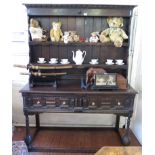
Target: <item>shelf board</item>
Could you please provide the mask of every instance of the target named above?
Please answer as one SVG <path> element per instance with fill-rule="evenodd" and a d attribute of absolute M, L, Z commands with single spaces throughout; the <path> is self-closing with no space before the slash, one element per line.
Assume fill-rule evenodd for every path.
<path fill-rule="evenodd" d="M 29 45 L 40 45 L 44 46 L 51 45 L 64 45 L 64 46 L 68 45 L 69 46 L 74 45 L 87 46 L 85 45 L 90 46 L 114 46 L 114 44 L 112 43 L 103 43 L 99 42 L 97 43 L 83 42 L 71 42 L 66 44 L 63 42 L 55 42 L 47 41 L 43 42 L 37 41 L 31 41 L 30 40 Z M 127 47 L 129 45 L 126 41 L 125 43 L 124 41 L 123 46 Z"/>
<path fill-rule="evenodd" d="M 57 67 L 71 66 L 71 68 L 80 68 L 78 69 L 82 68 L 97 67 L 107 68 L 114 69 L 126 69 L 129 67 L 126 65 L 113 65 L 99 64 L 95 65 L 87 64 L 78 65 L 74 64 L 50 64 L 46 63 L 44 64 L 32 63 L 28 65 L 37 66 L 48 66 L 46 67 L 50 66 Z"/>

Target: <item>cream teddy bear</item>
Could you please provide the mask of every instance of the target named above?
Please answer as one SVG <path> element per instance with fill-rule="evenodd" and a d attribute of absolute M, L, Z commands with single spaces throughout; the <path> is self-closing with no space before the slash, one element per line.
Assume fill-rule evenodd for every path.
<path fill-rule="evenodd" d="M 61 39 L 63 35 L 62 31 L 61 30 L 61 22 L 53 22 L 52 25 L 53 27 L 50 31 L 50 38 L 52 42 L 59 42 Z"/>
<path fill-rule="evenodd" d="M 45 35 L 43 35 L 44 30 L 40 27 L 39 22 L 38 20 L 31 18 L 30 21 L 30 25 L 29 29 L 31 36 L 32 40 L 35 41 L 46 41 L 47 40 L 47 36 Z"/>
<path fill-rule="evenodd" d="M 109 17 L 108 19 L 107 17 L 107 22 L 109 26 L 110 27 L 101 32 L 100 37 L 100 41 L 104 43 L 107 42 L 114 42 L 114 45 L 117 47 L 121 47 L 123 43 L 124 38 L 125 39 L 128 39 L 128 37 L 124 30 L 122 29 L 123 25 L 123 18 L 121 17 Z"/>

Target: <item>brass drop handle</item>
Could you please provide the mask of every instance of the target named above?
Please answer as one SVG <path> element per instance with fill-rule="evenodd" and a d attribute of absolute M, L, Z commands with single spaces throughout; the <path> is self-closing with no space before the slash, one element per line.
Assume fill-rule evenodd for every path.
<path fill-rule="evenodd" d="M 120 102 L 117 103 L 119 107 L 121 104 Z"/>
<path fill-rule="evenodd" d="M 92 102 L 92 106 L 95 106 L 95 102 Z"/>
<path fill-rule="evenodd" d="M 37 104 L 40 104 L 40 101 L 37 101 Z"/>
<path fill-rule="evenodd" d="M 65 105 L 66 103 L 64 100 L 62 104 Z"/>

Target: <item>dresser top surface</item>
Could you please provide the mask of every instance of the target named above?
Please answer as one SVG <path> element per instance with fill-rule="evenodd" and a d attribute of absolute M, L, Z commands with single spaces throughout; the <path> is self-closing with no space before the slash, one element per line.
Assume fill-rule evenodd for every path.
<path fill-rule="evenodd" d="M 28 85 L 30 84 L 26 84 L 20 91 L 22 93 L 32 93 L 49 94 L 61 94 L 59 93 L 68 94 L 136 94 L 137 92 L 130 86 L 125 90 L 116 89 L 114 90 L 98 90 L 86 89 L 88 90 L 84 89 L 81 89 L 79 85 L 69 85 L 69 84 L 61 86 L 57 88 L 53 88 L 52 86 L 36 86 L 32 88 Z"/>

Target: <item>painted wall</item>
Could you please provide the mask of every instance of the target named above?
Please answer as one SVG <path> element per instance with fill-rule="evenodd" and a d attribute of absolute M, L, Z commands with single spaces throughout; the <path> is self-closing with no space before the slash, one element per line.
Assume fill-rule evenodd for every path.
<path fill-rule="evenodd" d="M 135 42 L 133 58 L 133 62 L 132 66 L 131 77 L 130 81 L 131 85 L 138 93 L 136 96 L 134 108 L 134 112 L 131 123 L 131 128 L 140 142 L 142 143 L 142 67 L 141 69 L 142 63 L 142 50 L 141 45 L 142 35 L 142 26 L 141 28 L 142 22 L 142 15 L 141 11 L 142 11 L 141 7 L 139 7 L 137 20 L 137 25 L 135 38 Z"/>
<path fill-rule="evenodd" d="M 13 64 L 22 64 L 26 65 L 28 62 L 28 50 L 27 21 L 26 11 L 25 7 L 20 3 L 22 2 L 16 2 L 14 7 L 15 9 L 12 15 L 16 21 L 17 22 L 12 23 L 13 30 L 12 31 L 12 56 Z M 64 125 L 69 126 L 95 126 L 93 127 L 100 126 L 113 126 L 115 122 L 115 117 L 114 115 L 88 114 L 42 114 L 41 119 L 41 124 L 46 126 L 47 125 L 55 125 L 60 126 Z M 24 125 L 25 122 L 23 113 L 22 108 L 22 100 L 21 95 L 19 91 L 27 82 L 29 77 L 20 75 L 19 76 L 19 72 L 28 72 L 28 71 L 24 69 L 14 68 L 13 66 L 12 71 L 13 69 L 12 90 L 12 110 L 13 124 L 16 125 Z M 134 114 L 134 118 L 132 121 L 132 128 L 135 133 L 138 137 L 140 137 L 140 141 L 141 141 L 141 136 L 139 136 L 137 132 L 135 131 L 141 131 L 141 126 L 137 124 L 141 124 L 141 117 L 140 113 L 141 111 L 141 107 L 137 106 L 136 105 Z M 138 4 L 134 1 L 120 1 L 116 3 L 116 1 L 96 1 L 91 4 Z M 131 75 L 137 77 L 137 73 L 136 70 L 139 70 L 140 64 L 138 66 L 135 62 L 139 61 L 138 57 L 135 57 L 134 62 L 132 68 L 135 68 Z M 70 1 L 69 0 L 64 2 L 57 0 L 56 2 L 57 4 L 62 3 L 74 3 Z M 31 126 L 32 125 L 34 125 L 34 120 L 33 115 L 30 119 Z M 124 124 L 125 120 L 126 119 L 122 117 L 120 127 Z M 84 4 L 84 3 L 89 5 L 90 1 L 82 1 L 79 3 Z M 32 3 L 42 3 L 42 1 L 30 1 Z M 140 95 L 139 97 L 136 101 L 136 103 L 141 101 L 140 100 Z M 137 55 L 140 51 L 139 50 L 135 50 L 135 51 Z M 132 85 L 136 88 L 135 86 L 136 82 L 133 82 Z M 45 3 L 50 3 L 50 1 L 43 1 Z M 20 13 L 20 18 L 18 18 L 18 17 Z M 51 2 L 54 3 L 54 1 Z M 73 2 L 76 3 L 78 2 Z"/>

